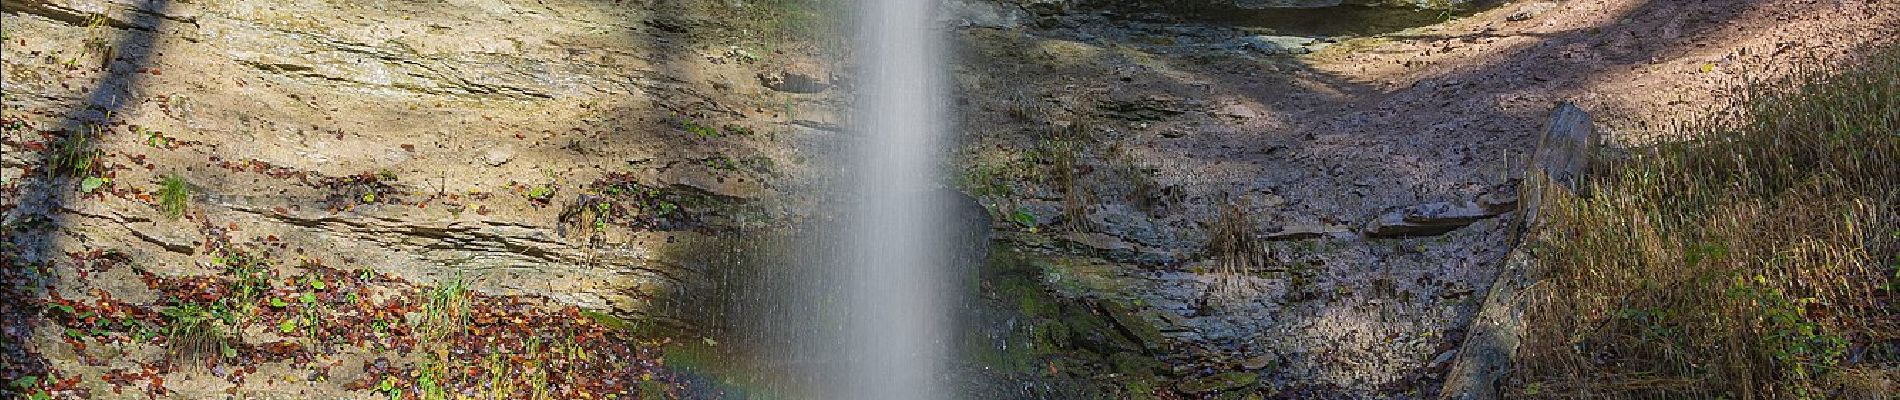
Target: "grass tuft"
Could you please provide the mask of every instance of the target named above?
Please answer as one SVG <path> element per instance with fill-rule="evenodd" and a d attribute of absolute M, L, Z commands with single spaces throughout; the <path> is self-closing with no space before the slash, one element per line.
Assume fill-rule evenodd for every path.
<path fill-rule="evenodd" d="M 189 184 L 180 176 L 176 174 L 171 174 L 163 178 L 159 192 L 160 209 L 167 217 L 175 220 L 183 216 L 187 212 L 190 193 Z"/>
<path fill-rule="evenodd" d="M 95 172 L 95 160 L 102 152 L 94 147 L 92 143 L 92 137 L 103 132 L 103 128 L 96 125 L 89 125 L 85 131 L 70 133 L 60 141 L 57 152 L 54 156 L 53 163 L 53 172 L 58 175 L 69 177 L 89 177 Z"/>
<path fill-rule="evenodd" d="M 1873 52 L 1863 68 L 1831 74 L 1814 67 L 1781 82 L 1754 82 L 1725 110 L 1705 120 L 1683 123 L 1664 141 L 1607 163 L 1591 181 L 1591 198 L 1555 197 L 1543 209 L 1547 223 L 1527 243 L 1543 263 L 1542 280 L 1527 291 L 1526 330 L 1510 397 L 1805 399 L 1824 398 L 1887 398 L 1900 357 L 1900 321 L 1893 309 L 1900 272 L 1900 106 L 1900 48 Z"/>
<path fill-rule="evenodd" d="M 1094 204 L 1093 197 L 1080 182 L 1085 142 L 1090 140 L 1091 127 L 1085 124 L 1076 123 L 1065 126 L 1050 124 L 1037 132 L 1037 145 L 1030 152 L 1037 165 L 1042 167 L 1040 174 L 1042 183 L 1060 191 L 1062 195 L 1062 211 L 1065 223 L 1063 228 L 1071 232 L 1082 232 L 1091 230 L 1087 218 L 1087 210 Z"/>
<path fill-rule="evenodd" d="M 207 354 L 211 354 L 222 345 L 223 334 L 217 323 L 219 319 L 213 308 L 193 303 L 184 303 L 162 310 L 161 314 L 167 319 L 167 343 L 169 355 L 175 360 Z"/>
<path fill-rule="evenodd" d="M 1262 242 L 1256 239 L 1257 231 L 1253 220 L 1248 213 L 1249 207 L 1230 199 L 1223 201 L 1213 222 L 1208 228 L 1209 241 L 1207 250 L 1215 263 L 1216 283 L 1212 289 L 1213 298 L 1225 301 L 1239 301 L 1245 296 L 1246 275 L 1265 267 L 1268 263 L 1266 250 Z"/>
<path fill-rule="evenodd" d="M 432 340 L 445 338 L 453 334 L 461 332 L 467 325 L 469 317 L 469 305 L 468 290 L 464 278 L 458 275 L 429 291 L 427 301 L 424 305 L 422 318 L 418 327 L 423 336 Z"/>

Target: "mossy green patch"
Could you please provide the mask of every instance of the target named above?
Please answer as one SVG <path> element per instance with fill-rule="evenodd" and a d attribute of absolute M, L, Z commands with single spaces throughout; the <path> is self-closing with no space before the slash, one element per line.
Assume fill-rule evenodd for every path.
<path fill-rule="evenodd" d="M 1158 372 L 1162 371 L 1165 367 L 1160 361 L 1152 357 L 1131 352 L 1118 352 L 1109 357 L 1115 372 L 1126 376 L 1137 377 L 1155 377 Z"/>
<path fill-rule="evenodd" d="M 589 310 L 581 310 L 580 315 L 602 325 L 618 331 L 632 334 L 636 334 L 640 333 L 640 328 L 637 324 L 607 313 Z"/>
<path fill-rule="evenodd" d="M 1105 301 L 1100 305 L 1104 312 L 1128 335 L 1143 349 L 1149 351 L 1159 351 L 1165 346 L 1166 342 L 1159 329 L 1142 316 L 1131 310 L 1130 306 L 1114 301 Z"/>

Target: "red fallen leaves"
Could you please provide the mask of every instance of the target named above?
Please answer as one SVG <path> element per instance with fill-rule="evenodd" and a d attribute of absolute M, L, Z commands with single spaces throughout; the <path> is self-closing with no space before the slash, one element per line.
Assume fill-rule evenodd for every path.
<path fill-rule="evenodd" d="M 483 368 L 485 357 L 496 353 L 512 365 L 544 373 L 557 398 L 601 398 L 610 393 L 630 394 L 630 382 L 657 379 L 676 388 L 681 387 L 664 368 L 657 342 L 636 343 L 618 332 L 584 317 L 577 307 L 552 307 L 546 299 L 469 293 L 468 329 L 437 342 L 449 346 L 445 356 L 468 373 L 444 383 L 458 390 L 486 385 L 484 374 L 504 373 L 519 374 L 520 370 L 494 371 Z M 251 346 L 238 343 L 236 358 L 210 357 L 204 361 L 227 366 L 225 378 L 239 384 L 260 363 L 283 360 L 310 364 L 331 344 L 346 343 L 398 353 L 412 352 L 435 346 L 419 346 L 420 336 L 404 320 L 407 313 L 422 312 L 427 290 L 382 274 L 367 274 L 330 267 L 313 260 L 298 266 L 297 278 L 272 277 L 277 286 L 268 296 L 294 296 L 300 293 L 316 293 L 321 309 L 296 301 L 285 307 L 258 307 L 258 314 L 245 323 L 270 325 L 292 318 L 320 318 L 313 328 L 301 327 L 285 335 L 301 339 Z M 72 306 L 77 312 L 55 318 L 65 326 L 86 329 L 123 329 L 109 323 L 129 318 L 160 328 L 164 318 L 156 312 L 166 306 L 143 306 L 121 303 L 108 297 L 89 305 L 56 298 L 47 303 Z M 234 289 L 225 276 L 163 277 L 140 274 L 169 299 L 203 303 L 221 301 Z M 178 368 L 163 362 L 145 367 L 145 372 L 121 372 L 109 379 L 116 385 L 135 384 L 163 391 L 158 373 Z M 385 365 L 370 368 L 367 378 L 347 383 L 352 388 L 371 388 L 387 376 L 409 377 L 409 372 Z M 208 250 L 263 261 L 258 250 L 232 249 L 228 237 L 220 235 L 209 238 Z M 77 258 L 123 262 L 123 256 L 97 252 L 71 255 Z M 384 302 L 367 301 L 372 292 L 392 291 Z M 305 283 L 310 279 L 321 279 L 327 288 L 318 290 Z M 530 342 L 539 342 L 538 351 L 527 352 Z M 349 293 L 357 296 L 355 301 L 343 300 Z M 85 311 L 99 315 L 81 317 Z M 165 343 L 161 335 L 153 343 Z M 504 379 L 527 379 L 517 375 Z"/>
<path fill-rule="evenodd" d="M 48 390 L 54 392 L 65 391 L 70 391 L 75 389 L 80 382 L 81 378 L 77 376 L 72 376 L 60 380 Z"/>
<path fill-rule="evenodd" d="M 311 184 L 310 179 L 311 173 L 277 165 L 265 161 L 254 159 L 249 159 L 241 161 L 230 161 L 213 157 L 211 161 L 217 163 L 222 168 L 236 172 L 249 172 L 262 174 L 273 178 L 284 179 L 296 179 L 306 184 Z"/>
<path fill-rule="evenodd" d="M 133 384 L 136 381 L 147 380 L 148 375 L 142 371 L 134 371 L 114 370 L 102 374 L 101 379 L 113 385 L 113 392 L 116 394 L 122 393 L 124 386 Z M 149 387 L 158 387 L 162 386 L 162 379 L 155 376 L 149 377 L 160 381 Z"/>

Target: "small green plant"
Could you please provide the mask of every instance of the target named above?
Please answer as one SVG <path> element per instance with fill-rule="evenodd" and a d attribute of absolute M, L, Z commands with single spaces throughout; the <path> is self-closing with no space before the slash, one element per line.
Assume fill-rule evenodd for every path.
<path fill-rule="evenodd" d="M 532 357 L 530 363 L 527 377 L 529 389 L 529 398 L 535 400 L 551 399 L 549 387 L 549 371 L 543 367 L 543 362 L 540 357 Z M 533 354 L 539 351 L 540 342 L 537 338 L 530 342 L 528 353 Z M 576 357 L 584 360 L 584 357 Z"/>
<path fill-rule="evenodd" d="M 1155 175 L 1156 171 L 1142 166 L 1138 161 L 1139 157 L 1130 153 L 1126 147 L 1116 145 L 1110 147 L 1109 151 L 1111 155 L 1108 160 L 1111 164 L 1111 172 L 1116 174 L 1120 180 L 1129 183 L 1129 191 L 1123 198 L 1145 212 L 1155 212 L 1165 203 L 1163 187 L 1157 182 Z"/>
<path fill-rule="evenodd" d="M 97 58 L 100 69 L 109 66 L 114 57 L 115 50 L 112 46 L 108 38 L 110 32 L 107 31 L 109 19 L 103 13 L 94 13 L 86 19 L 87 38 L 83 42 L 84 51 Z M 78 64 L 77 58 L 71 62 L 70 67 L 76 68 Z"/>
<path fill-rule="evenodd" d="M 298 297 L 302 306 L 296 327 L 302 327 L 306 336 L 312 339 L 321 341 L 327 338 L 322 333 L 324 322 L 323 317 L 329 314 L 330 310 L 326 305 L 319 301 L 315 293 L 305 292 Z"/>
<path fill-rule="evenodd" d="M 1800 383 L 1806 383 L 1835 372 L 1846 353 L 1848 344 L 1845 338 L 1830 332 L 1823 326 L 1808 318 L 1809 306 L 1818 302 L 1815 298 L 1791 299 L 1778 289 L 1742 286 L 1740 292 L 1751 295 L 1759 310 L 1763 330 L 1766 334 L 1762 345 L 1770 352 L 1782 371 Z M 1795 391 L 1798 398 L 1813 398 L 1819 388 L 1809 387 L 1796 387 Z M 1757 284 L 1766 282 L 1766 278 L 1756 277 Z"/>
<path fill-rule="evenodd" d="M 688 132 L 701 139 L 709 139 L 721 137 L 721 132 L 716 128 L 709 126 L 703 125 L 691 120 L 685 120 L 680 123 L 682 128 Z"/>
<path fill-rule="evenodd" d="M 489 381 L 486 385 L 487 397 L 493 399 L 506 399 L 513 398 L 516 387 L 511 369 L 514 364 L 512 360 L 503 357 L 502 351 L 490 351 L 488 355 L 483 361 L 482 366 L 486 371 Z"/>
<path fill-rule="evenodd" d="M 448 400 L 454 398 L 449 395 L 449 389 L 445 380 L 445 376 L 451 369 L 442 361 L 432 361 L 417 370 L 416 377 L 416 388 L 420 398 L 424 400 Z"/>
<path fill-rule="evenodd" d="M 378 384 L 375 388 L 375 391 L 380 392 L 386 395 L 392 400 L 400 400 L 403 392 L 402 388 L 398 383 L 396 377 L 392 376 L 385 376 Z"/>
<path fill-rule="evenodd" d="M 723 155 L 718 155 L 702 160 L 706 167 L 716 170 L 725 171 L 733 171 L 738 169 L 738 163 L 731 158 Z"/>
<path fill-rule="evenodd" d="M 229 308 L 236 312 L 241 318 L 247 318 L 255 312 L 256 302 L 262 295 L 270 290 L 271 279 L 268 265 L 243 253 L 227 251 L 213 258 L 214 264 L 225 266 L 225 273 L 231 280 L 230 292 L 222 300 L 231 305 Z M 280 298 L 273 302 L 281 302 Z"/>
<path fill-rule="evenodd" d="M 466 326 L 469 315 L 468 311 L 469 303 L 466 282 L 462 276 L 458 275 L 430 290 L 423 308 L 423 314 L 417 328 L 426 338 L 439 339 L 461 331 Z"/>
<path fill-rule="evenodd" d="M 733 124 L 727 124 L 722 126 L 723 131 L 734 135 L 745 136 L 753 135 L 755 132 L 750 128 L 744 126 Z"/>
<path fill-rule="evenodd" d="M 551 185 L 536 185 L 528 190 L 524 195 L 529 199 L 535 201 L 546 201 L 552 198 L 555 190 Z"/>
<path fill-rule="evenodd" d="M 161 132 L 140 126 L 136 126 L 132 128 L 143 140 L 147 145 L 158 148 L 170 148 L 174 139 L 166 136 Z"/>
<path fill-rule="evenodd" d="M 86 131 L 82 132 L 71 133 L 61 141 L 53 161 L 55 173 L 66 177 L 87 177 L 93 175 L 95 168 L 95 160 L 101 154 L 100 150 L 93 148 L 91 141 L 92 137 L 103 129 L 96 125 L 89 125 Z"/>
<path fill-rule="evenodd" d="M 1083 123 L 1066 126 L 1049 126 L 1040 131 L 1037 146 L 1028 153 L 1033 160 L 1042 167 L 1037 180 L 1041 183 L 1052 186 L 1062 192 L 1062 209 L 1065 220 L 1064 228 L 1070 231 L 1088 231 L 1086 211 L 1092 202 L 1087 187 L 1080 184 L 1082 158 L 1091 128 Z"/>
<path fill-rule="evenodd" d="M 103 32 L 109 20 L 103 13 L 95 13 L 87 17 L 85 24 L 86 29 L 89 35 L 87 39 L 83 43 L 86 50 L 91 51 L 104 51 L 109 50 L 109 43 Z"/>
<path fill-rule="evenodd" d="M 1014 211 L 1009 215 L 1010 221 L 1023 228 L 1033 232 L 1037 231 L 1037 219 L 1035 215 L 1024 209 L 1019 209 Z"/>
<path fill-rule="evenodd" d="M 80 184 L 80 190 L 85 193 L 91 193 L 95 192 L 111 182 L 111 178 L 97 177 L 85 177 Z"/>
<path fill-rule="evenodd" d="M 175 220 L 183 216 L 187 210 L 190 191 L 188 183 L 180 176 L 176 174 L 171 174 L 163 178 L 159 194 L 160 209 L 167 217 Z"/>
<path fill-rule="evenodd" d="M 12 388 L 15 393 L 23 394 L 25 400 L 48 400 L 52 398 L 45 388 L 41 387 L 42 383 L 52 381 L 50 374 L 45 380 L 38 376 L 28 375 L 11 380 L 8 386 Z"/>
<path fill-rule="evenodd" d="M 959 177 L 958 186 L 973 196 L 979 197 L 1006 196 L 1010 195 L 1010 189 L 1005 177 L 1005 173 L 997 166 L 979 163 L 974 164 L 965 169 L 965 173 Z"/>
<path fill-rule="evenodd" d="M 213 312 L 213 308 L 195 303 L 185 303 L 172 306 L 160 312 L 167 320 L 167 341 L 169 354 L 176 359 L 208 353 L 222 344 L 222 334 L 218 326 L 219 318 Z"/>

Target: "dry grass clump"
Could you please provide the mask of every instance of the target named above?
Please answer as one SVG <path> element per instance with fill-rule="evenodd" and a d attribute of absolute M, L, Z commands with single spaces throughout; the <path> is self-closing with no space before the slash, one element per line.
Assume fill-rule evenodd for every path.
<path fill-rule="evenodd" d="M 1710 120 L 1685 124 L 1678 133 L 1691 138 L 1640 149 L 1628 158 L 1613 161 L 1593 180 L 1592 198 L 1557 197 L 1544 207 L 1547 222 L 1527 243 L 1543 263 L 1542 280 L 1526 291 L 1525 335 L 1508 397 L 1527 398 L 1680 398 L 1749 399 L 1888 398 L 1900 377 L 1900 319 L 1895 314 L 1900 266 L 1900 48 L 1876 52 L 1861 69 L 1832 73 L 1812 69 L 1784 82 L 1754 84 L 1725 111 Z"/>
<path fill-rule="evenodd" d="M 1267 252 L 1261 242 L 1256 239 L 1256 228 L 1247 210 L 1251 208 L 1233 200 L 1226 200 L 1220 205 L 1216 218 L 1208 228 L 1208 251 L 1215 265 L 1216 281 L 1212 288 L 1212 297 L 1225 301 L 1243 300 L 1246 294 L 1246 275 L 1257 272 L 1268 265 Z"/>

